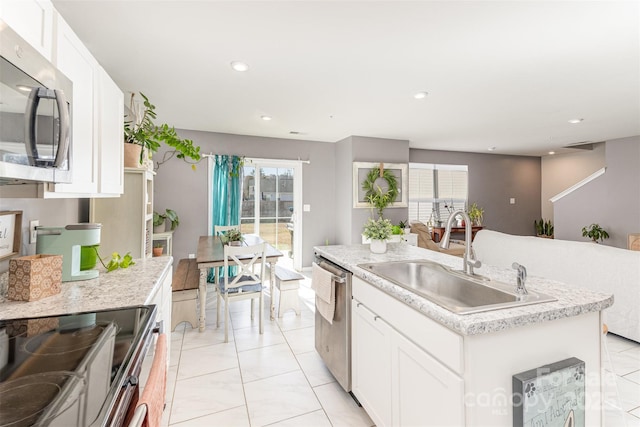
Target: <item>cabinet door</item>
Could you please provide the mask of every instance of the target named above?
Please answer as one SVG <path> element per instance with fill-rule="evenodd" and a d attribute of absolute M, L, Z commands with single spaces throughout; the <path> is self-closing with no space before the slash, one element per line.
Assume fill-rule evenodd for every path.
<path fill-rule="evenodd" d="M 123 93 L 102 67 L 99 67 L 98 76 L 97 106 L 98 110 L 98 140 L 99 162 L 99 192 L 101 196 L 117 196 L 123 193 L 124 183 L 123 155 L 124 149 L 124 102 Z"/>
<path fill-rule="evenodd" d="M 462 379 L 408 339 L 394 331 L 392 346 L 392 363 L 393 426 L 465 426 L 464 415 L 464 383 Z"/>
<path fill-rule="evenodd" d="M 60 71 L 66 75 L 73 83 L 72 127 L 71 156 L 73 180 L 72 184 L 56 184 L 49 186 L 49 192 L 45 192 L 44 197 L 72 197 L 80 195 L 91 195 L 97 193 L 98 168 L 97 170 L 98 159 L 96 151 L 96 136 L 94 99 L 95 77 L 98 65 L 96 61 L 84 45 L 62 18 L 59 15 L 57 21 L 55 58 L 54 63 Z"/>
<path fill-rule="evenodd" d="M 171 341 L 170 335 L 171 331 L 172 294 L 171 288 L 172 284 L 172 268 L 169 268 L 167 274 L 162 278 L 160 287 L 153 296 L 150 297 L 149 303 L 157 306 L 157 313 L 156 322 L 162 322 L 162 333 L 167 333 L 167 367 L 170 363 L 169 357 L 171 353 L 170 349 Z"/>
<path fill-rule="evenodd" d="M 53 24 L 53 8 L 52 3 L 48 0 L 0 0 L 0 18 L 6 23 L 41 54 L 51 62 L 52 56 Z"/>
<path fill-rule="evenodd" d="M 380 318 L 354 299 L 352 303 L 352 391 L 377 426 L 392 426 L 391 401 L 391 359 L 390 344 L 392 329 Z"/>

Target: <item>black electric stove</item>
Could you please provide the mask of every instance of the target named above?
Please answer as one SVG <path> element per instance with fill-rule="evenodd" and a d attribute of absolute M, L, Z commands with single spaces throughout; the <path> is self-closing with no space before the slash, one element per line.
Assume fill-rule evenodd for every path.
<path fill-rule="evenodd" d="M 105 426 L 120 425 L 123 421 L 130 403 L 133 398 L 142 362 L 147 350 L 155 324 L 156 306 L 137 306 L 119 309 L 58 316 L 4 320 L 0 321 L 0 426 L 20 427 L 25 426 Z"/>

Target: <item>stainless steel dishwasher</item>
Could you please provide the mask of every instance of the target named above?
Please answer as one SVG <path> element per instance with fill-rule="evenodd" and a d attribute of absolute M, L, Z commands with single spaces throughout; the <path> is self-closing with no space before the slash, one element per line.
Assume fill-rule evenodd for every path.
<path fill-rule="evenodd" d="M 351 305 L 352 293 L 351 272 L 321 257 L 316 254 L 316 265 L 332 273 L 335 286 L 335 312 L 332 325 L 316 309 L 315 316 L 315 347 L 330 371 L 345 391 L 351 392 Z"/>

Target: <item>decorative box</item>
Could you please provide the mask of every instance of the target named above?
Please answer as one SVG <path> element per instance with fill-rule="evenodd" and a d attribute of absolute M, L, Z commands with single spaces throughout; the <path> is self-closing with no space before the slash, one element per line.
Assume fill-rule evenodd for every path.
<path fill-rule="evenodd" d="M 17 301 L 33 301 L 60 293 L 62 277 L 62 255 L 48 255 L 40 254 L 11 259 L 9 263 L 9 279 L 7 295 L 7 299 Z"/>
<path fill-rule="evenodd" d="M 42 318 L 19 320 L 5 322 L 7 334 L 11 337 L 23 335 L 26 337 L 30 337 L 40 335 L 48 332 L 57 329 L 59 325 L 59 319 L 56 317 L 48 317 L 46 318 Z"/>

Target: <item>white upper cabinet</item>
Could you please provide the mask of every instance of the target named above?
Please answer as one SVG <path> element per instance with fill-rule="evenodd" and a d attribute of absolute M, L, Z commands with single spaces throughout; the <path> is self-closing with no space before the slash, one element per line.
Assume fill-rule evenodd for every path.
<path fill-rule="evenodd" d="M 0 0 L 0 18 L 46 58 L 51 61 L 52 57 L 53 35 L 53 13 L 54 9 L 52 3 L 48 0 Z"/>
<path fill-rule="evenodd" d="M 97 120 L 95 104 L 95 88 L 97 79 L 98 63 L 67 23 L 58 15 L 56 19 L 56 39 L 53 62 L 55 66 L 73 82 L 71 158 L 73 182 L 69 184 L 54 184 L 46 186 L 49 191 L 45 191 L 44 197 L 65 197 L 97 194 L 98 188 Z"/>
<path fill-rule="evenodd" d="M 123 156 L 124 98 L 123 93 L 96 60 L 61 16 L 56 13 L 53 64 L 73 82 L 71 162 L 72 166 L 73 182 L 69 184 L 48 184 L 43 186 L 42 197 L 49 198 L 90 197 L 117 197 L 123 193 L 124 184 Z"/>
<path fill-rule="evenodd" d="M 97 86 L 98 92 L 98 120 L 99 188 L 99 196 L 117 196 L 123 193 L 124 187 L 124 128 L 124 94 L 101 66 L 98 72 L 98 82 Z"/>

